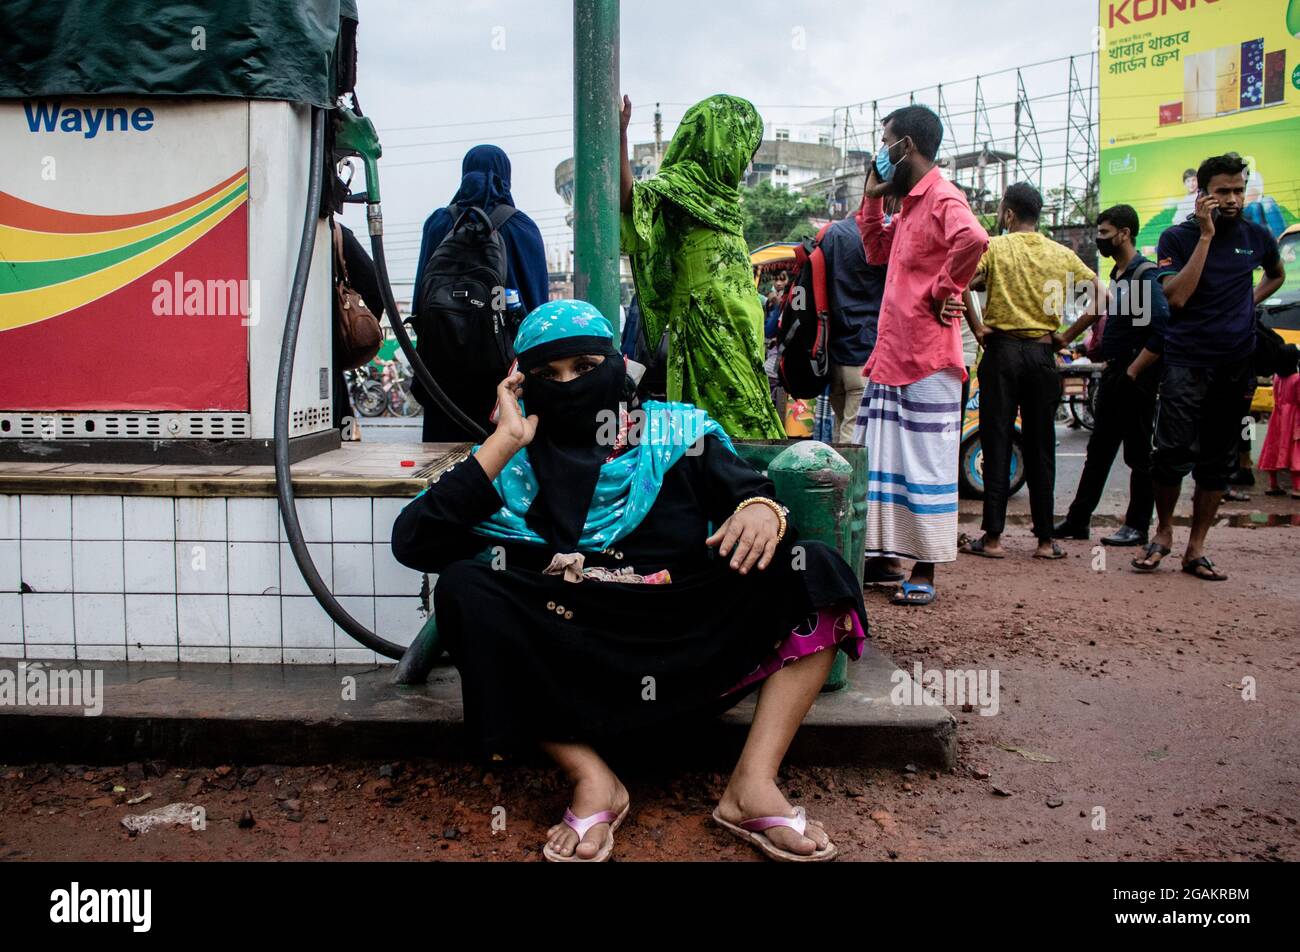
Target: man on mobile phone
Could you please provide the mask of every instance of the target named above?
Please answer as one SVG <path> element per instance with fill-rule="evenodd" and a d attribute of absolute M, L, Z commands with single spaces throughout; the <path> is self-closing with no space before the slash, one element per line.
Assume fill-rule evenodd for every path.
<path fill-rule="evenodd" d="M 963 192 L 943 177 L 935 162 L 944 132 L 938 116 L 928 108 L 913 105 L 894 111 L 883 120 L 880 148 L 870 167 L 863 200 L 856 218 L 868 264 L 889 266 L 878 316 L 876 342 L 861 374 L 870 379 L 861 406 L 856 439 L 868 447 L 869 472 L 864 581 L 877 584 L 902 583 L 894 603 L 925 606 L 935 599 L 935 563 L 957 560 L 957 443 L 960 437 L 962 384 L 965 378 L 960 326 L 965 310 L 961 298 L 988 244 L 988 235 L 970 210 Z M 884 198 L 896 198 L 900 208 L 887 225 L 883 219 Z M 913 561 L 910 577 L 904 580 L 900 560 Z"/>
<path fill-rule="evenodd" d="M 1172 520 L 1183 478 L 1190 473 L 1196 484 L 1190 536 L 1182 560 L 1184 572 L 1206 581 L 1226 580 L 1205 554 L 1206 537 L 1236 464 L 1241 427 L 1241 398 L 1252 382 L 1257 306 L 1283 284 L 1285 276 L 1276 240 L 1268 229 L 1243 218 L 1247 165 L 1235 152 L 1206 159 L 1196 171 L 1200 191 L 1193 219 L 1176 224 L 1160 235 L 1157 268 L 1172 313 L 1161 343 L 1153 339 L 1129 367 L 1128 376 L 1134 380 L 1161 356 L 1149 348 L 1163 345 L 1163 358 L 1152 462 L 1158 524 L 1153 540 L 1132 564 L 1137 572 L 1154 572 L 1172 547 Z M 1254 270 L 1263 267 L 1264 279 L 1254 287 Z"/>

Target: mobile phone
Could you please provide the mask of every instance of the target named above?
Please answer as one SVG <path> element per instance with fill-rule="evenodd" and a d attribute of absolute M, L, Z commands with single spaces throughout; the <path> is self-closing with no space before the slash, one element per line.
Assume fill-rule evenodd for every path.
<path fill-rule="evenodd" d="M 1211 210 L 1211 220 L 1217 222 L 1220 216 L 1219 209 L 1216 207 Z M 1205 190 L 1198 190 L 1198 198 L 1209 196 Z M 1196 217 L 1194 213 L 1190 218 L 1193 219 Z"/>

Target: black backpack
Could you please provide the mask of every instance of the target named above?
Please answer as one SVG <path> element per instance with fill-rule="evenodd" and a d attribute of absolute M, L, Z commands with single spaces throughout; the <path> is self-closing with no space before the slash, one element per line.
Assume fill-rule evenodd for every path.
<path fill-rule="evenodd" d="M 501 296 L 508 276 L 508 252 L 498 230 L 517 210 L 503 203 L 489 215 L 478 207 L 448 207 L 454 224 L 426 262 L 419 287 L 415 289 L 415 308 L 410 322 L 417 336 L 417 352 L 435 379 L 470 417 L 490 430 L 488 418 L 495 400 L 495 391 L 515 359 L 513 343 L 518 327 L 509 317 Z M 432 401 L 422 387 L 413 386 L 413 396 L 428 409 Z"/>
<path fill-rule="evenodd" d="M 822 395 L 830 379 L 829 343 L 830 333 L 830 320 L 825 257 L 821 245 L 827 226 L 820 231 L 815 239 L 805 239 L 796 249 L 796 262 L 792 271 L 795 276 L 788 287 L 779 319 L 777 335 L 779 349 L 778 376 L 785 392 L 796 399 L 809 399 Z"/>

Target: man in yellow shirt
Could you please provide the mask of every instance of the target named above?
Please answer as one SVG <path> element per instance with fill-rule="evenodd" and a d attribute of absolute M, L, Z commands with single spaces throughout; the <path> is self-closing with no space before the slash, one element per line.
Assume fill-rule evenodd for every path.
<path fill-rule="evenodd" d="M 1000 236 L 993 238 L 979 265 L 970 289 L 988 291 L 982 324 L 969 307 L 966 318 L 985 351 L 978 370 L 980 389 L 980 436 L 983 452 L 984 488 L 982 538 L 968 543 L 963 551 L 992 558 L 1004 558 L 1000 538 L 1004 530 L 1015 419 L 1020 414 L 1022 447 L 1038 558 L 1061 559 L 1066 553 L 1053 539 L 1055 460 L 1054 415 L 1061 393 L 1053 336 L 1064 321 L 1066 299 L 1083 304 L 1087 314 L 1095 311 L 1100 290 L 1096 275 L 1073 251 L 1037 231 L 1043 202 L 1039 191 L 1026 183 L 1015 183 L 1006 190 L 998 212 Z"/>

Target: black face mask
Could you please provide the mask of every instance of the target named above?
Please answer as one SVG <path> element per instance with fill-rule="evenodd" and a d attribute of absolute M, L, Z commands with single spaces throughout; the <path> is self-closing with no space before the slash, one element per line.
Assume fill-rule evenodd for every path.
<path fill-rule="evenodd" d="M 1115 258 L 1116 248 L 1114 237 L 1096 237 L 1096 246 L 1100 254 L 1106 258 Z"/>
<path fill-rule="evenodd" d="M 539 416 L 536 436 L 526 449 L 539 483 L 538 494 L 526 516 L 526 523 L 563 553 L 575 550 L 591 503 L 601 466 L 613 447 L 598 440 L 602 432 L 611 432 L 607 421 L 617 422 L 620 403 L 629 400 L 628 379 L 622 357 L 610 352 L 601 364 L 574 380 L 561 382 L 528 375 L 524 385 L 524 405 L 527 413 Z"/>

